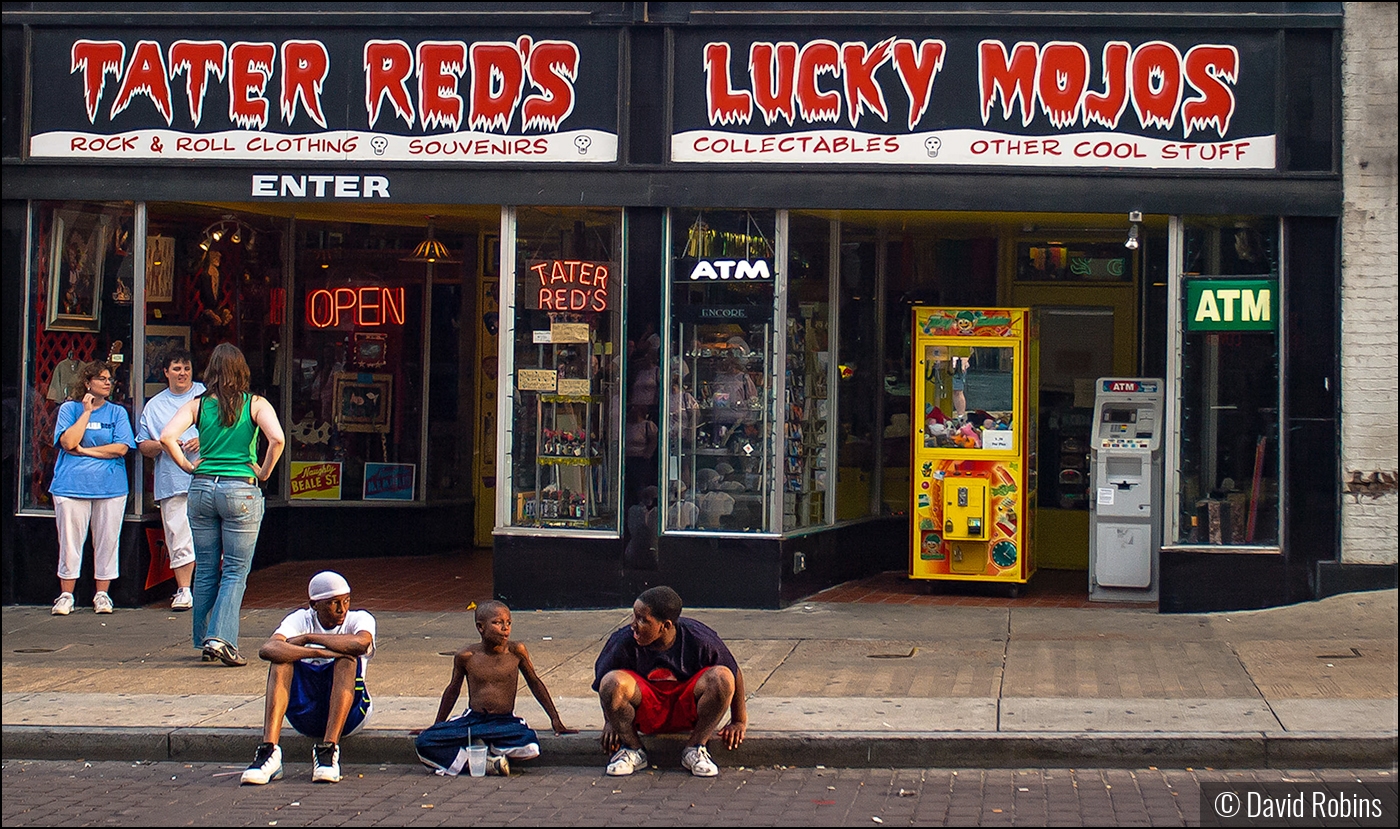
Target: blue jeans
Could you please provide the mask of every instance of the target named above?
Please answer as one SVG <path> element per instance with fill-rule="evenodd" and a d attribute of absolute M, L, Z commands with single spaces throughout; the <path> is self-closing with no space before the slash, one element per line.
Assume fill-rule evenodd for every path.
<path fill-rule="evenodd" d="M 237 648 L 241 605 L 264 512 L 264 498 L 260 488 L 240 478 L 195 476 L 190 486 L 188 500 L 188 514 L 195 552 L 196 568 L 192 584 L 193 600 L 193 645 L 200 649 L 206 640 L 214 639 Z"/>

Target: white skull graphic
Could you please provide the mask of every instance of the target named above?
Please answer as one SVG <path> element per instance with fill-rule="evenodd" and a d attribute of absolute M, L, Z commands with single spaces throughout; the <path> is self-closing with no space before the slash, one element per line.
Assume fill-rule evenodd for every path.
<path fill-rule="evenodd" d="M 574 143 L 578 149 L 579 154 L 586 154 L 592 142 L 590 137 L 586 135 L 579 135 L 574 138 Z"/>
<path fill-rule="evenodd" d="M 928 157 L 935 158 L 938 156 L 941 145 L 941 139 L 935 136 L 929 136 L 924 143 Z"/>
<path fill-rule="evenodd" d="M 376 156 L 383 156 L 388 146 L 388 139 L 381 135 L 377 135 L 371 138 L 370 143 L 373 151 Z"/>

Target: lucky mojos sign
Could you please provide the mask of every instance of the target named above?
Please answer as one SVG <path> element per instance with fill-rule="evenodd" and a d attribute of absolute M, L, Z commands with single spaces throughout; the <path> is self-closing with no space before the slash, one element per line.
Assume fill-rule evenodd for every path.
<path fill-rule="evenodd" d="M 1278 326 L 1278 284 L 1276 279 L 1223 279 L 1200 278 L 1186 280 L 1186 327 L 1188 331 L 1276 331 Z"/>

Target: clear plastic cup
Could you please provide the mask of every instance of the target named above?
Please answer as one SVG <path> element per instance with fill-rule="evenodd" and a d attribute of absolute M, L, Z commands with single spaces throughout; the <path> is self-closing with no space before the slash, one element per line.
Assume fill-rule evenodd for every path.
<path fill-rule="evenodd" d="M 487 746 L 470 746 L 466 748 L 468 755 L 468 767 L 470 776 L 475 777 L 482 777 L 486 775 L 487 753 Z"/>

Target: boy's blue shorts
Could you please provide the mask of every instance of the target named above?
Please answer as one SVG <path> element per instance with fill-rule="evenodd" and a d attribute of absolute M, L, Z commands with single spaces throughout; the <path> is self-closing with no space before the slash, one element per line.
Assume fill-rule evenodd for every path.
<path fill-rule="evenodd" d="M 467 759 L 466 747 L 474 742 L 485 742 L 491 754 L 504 755 L 511 759 L 528 760 L 539 756 L 538 734 L 521 719 L 511 714 L 487 714 L 473 712 L 469 709 L 460 716 L 438 723 L 420 733 L 415 741 L 416 752 L 423 763 L 443 775 L 456 776 L 466 767 Z"/>
<path fill-rule="evenodd" d="M 294 662 L 289 701 L 286 717 L 296 731 L 319 741 L 324 739 L 333 682 L 334 661 L 319 664 L 302 661 Z M 357 659 L 354 694 L 351 707 L 342 730 L 342 737 L 349 736 L 361 728 L 372 712 L 372 701 L 365 686 L 362 661 Z"/>

